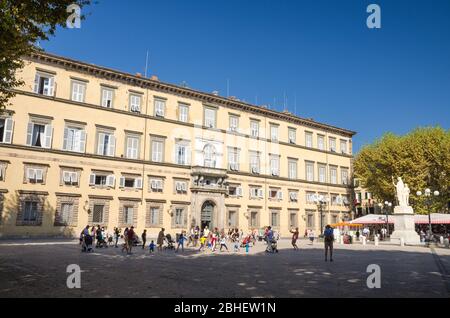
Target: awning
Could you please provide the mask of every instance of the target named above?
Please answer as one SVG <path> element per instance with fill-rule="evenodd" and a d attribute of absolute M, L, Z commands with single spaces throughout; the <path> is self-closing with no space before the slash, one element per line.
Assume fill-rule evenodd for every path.
<path fill-rule="evenodd" d="M 386 224 L 386 215 L 372 214 L 368 214 L 364 216 L 350 221 L 350 223 L 365 224 L 365 225 L 370 224 Z M 436 213 L 431 213 L 431 224 L 450 224 L 450 214 Z M 429 224 L 429 219 L 428 215 L 423 215 L 415 214 L 414 217 L 415 224 Z M 393 225 L 396 215 L 388 215 L 388 223 Z"/>

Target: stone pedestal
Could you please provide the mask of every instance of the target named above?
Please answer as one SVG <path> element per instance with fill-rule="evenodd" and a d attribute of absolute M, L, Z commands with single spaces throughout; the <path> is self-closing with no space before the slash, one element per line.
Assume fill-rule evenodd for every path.
<path fill-rule="evenodd" d="M 415 230 L 414 213 L 413 208 L 409 206 L 396 206 L 394 209 L 394 231 L 390 237 L 391 242 L 396 242 L 400 244 L 401 238 L 403 238 L 405 244 L 414 245 L 420 245 L 420 237 Z"/>

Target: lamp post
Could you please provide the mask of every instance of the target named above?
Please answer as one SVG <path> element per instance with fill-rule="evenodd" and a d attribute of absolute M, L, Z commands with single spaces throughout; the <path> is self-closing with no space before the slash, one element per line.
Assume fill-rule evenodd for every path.
<path fill-rule="evenodd" d="M 390 237 L 389 223 L 388 216 L 388 207 L 390 211 L 391 206 L 392 208 L 392 203 L 387 201 L 385 201 L 384 204 L 380 202 L 378 205 L 380 208 L 381 212 L 383 212 L 383 208 L 385 213 L 386 219 L 386 226 L 387 234 L 386 232 L 387 237 Z"/>
<path fill-rule="evenodd" d="M 428 235 L 428 239 L 430 242 L 432 235 L 431 215 L 431 199 L 432 201 L 431 190 L 428 188 L 426 188 L 423 194 L 421 191 L 417 191 L 416 194 L 418 197 L 425 196 L 425 203 L 427 207 L 428 211 L 429 228 Z M 439 195 L 439 191 L 434 191 L 433 193 L 434 197 L 440 196 Z"/>
<path fill-rule="evenodd" d="M 320 196 L 316 196 L 314 200 L 317 205 L 319 213 L 320 213 L 320 233 L 319 237 L 322 237 L 323 235 L 323 207 L 326 206 L 327 203 L 329 199 L 323 196 L 324 195 L 318 195 Z"/>

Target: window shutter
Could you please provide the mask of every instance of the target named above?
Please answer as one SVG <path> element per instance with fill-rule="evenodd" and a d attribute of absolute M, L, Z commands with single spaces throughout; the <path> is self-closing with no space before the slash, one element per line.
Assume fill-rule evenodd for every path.
<path fill-rule="evenodd" d="M 109 140 L 110 140 L 109 144 L 108 155 L 110 156 L 114 156 L 115 154 L 115 137 L 112 135 L 111 135 Z"/>
<path fill-rule="evenodd" d="M 186 155 L 186 164 L 189 165 L 191 164 L 191 150 L 189 146 L 186 146 L 185 150 L 186 152 L 185 157 Z"/>
<path fill-rule="evenodd" d="M 156 184 L 157 182 L 157 187 L 160 191 L 161 190 L 163 189 L 163 181 L 161 180 L 157 180 Z"/>
<path fill-rule="evenodd" d="M 50 125 L 45 125 L 44 136 L 45 134 L 45 139 L 44 148 L 48 148 L 47 149 L 51 148 L 52 136 L 52 126 Z"/>
<path fill-rule="evenodd" d="M 258 197 L 262 198 L 263 196 L 263 189 L 257 189 L 258 193 L 257 191 L 258 195 Z"/>
<path fill-rule="evenodd" d="M 86 136 L 86 132 L 83 130 L 81 130 L 80 133 L 80 138 L 79 147 L 78 151 L 83 153 L 85 152 Z"/>
<path fill-rule="evenodd" d="M 105 139 L 105 134 L 101 133 L 99 133 L 98 136 L 98 145 L 97 154 L 100 155 L 104 155 L 103 152 L 104 145 Z"/>
<path fill-rule="evenodd" d="M 152 179 L 150 181 L 150 187 L 153 191 L 154 190 L 157 188 L 156 180 Z"/>
<path fill-rule="evenodd" d="M 50 96 L 54 96 L 54 85 L 55 87 L 54 77 L 50 77 L 49 79 L 48 90 L 48 95 Z"/>
<path fill-rule="evenodd" d="M 43 181 L 43 170 L 41 169 L 35 169 L 36 180 Z"/>
<path fill-rule="evenodd" d="M 39 88 L 39 84 L 40 78 L 39 74 L 36 74 L 35 77 L 34 83 L 34 87 L 33 91 L 34 93 L 38 93 Z"/>
<path fill-rule="evenodd" d="M 110 187 L 114 188 L 115 186 L 115 176 L 113 175 L 108 175 L 106 180 L 106 184 L 109 188 Z"/>
<path fill-rule="evenodd" d="M 121 176 L 120 178 L 119 185 L 120 188 L 124 188 L 125 186 L 125 177 Z"/>
<path fill-rule="evenodd" d="M 71 177 L 71 182 L 74 183 L 78 183 L 78 173 L 76 172 L 71 172 L 70 176 L 71 175 L 70 179 Z"/>
<path fill-rule="evenodd" d="M 281 200 L 283 199 L 283 194 L 282 190 L 279 190 L 277 193 L 278 199 Z"/>
<path fill-rule="evenodd" d="M 237 187 L 236 190 L 236 194 L 238 197 L 242 197 L 242 187 Z"/>
<path fill-rule="evenodd" d="M 9 143 L 9 145 L 12 141 L 12 136 L 14 124 L 14 121 L 10 118 L 6 118 L 5 123 L 5 128 L 4 132 L 3 141 L 5 143 Z"/>
<path fill-rule="evenodd" d="M 27 168 L 27 178 L 30 182 L 30 180 L 34 180 L 35 178 L 35 170 L 31 168 Z"/>
<path fill-rule="evenodd" d="M 66 126 L 64 129 L 63 149 L 65 150 L 69 150 L 67 148 L 68 138 L 69 130 Z"/>
<path fill-rule="evenodd" d="M 135 182 L 135 188 L 140 189 L 142 189 L 142 178 L 140 177 L 138 178 L 136 178 L 134 184 Z"/>
<path fill-rule="evenodd" d="M 187 216 L 188 212 L 187 214 L 187 209 L 184 209 L 183 212 L 183 226 L 186 227 L 187 225 L 187 220 L 188 214 Z"/>
<path fill-rule="evenodd" d="M 29 146 L 33 145 L 32 144 L 32 140 L 34 127 L 34 123 L 30 122 L 29 121 L 27 128 L 27 140 L 26 144 Z"/>
<path fill-rule="evenodd" d="M 89 185 L 95 185 L 95 183 L 96 175 L 94 174 L 90 174 L 89 179 Z"/>
<path fill-rule="evenodd" d="M 70 183 L 71 181 L 71 172 L 67 171 L 63 171 L 63 181 L 66 183 Z"/>
<path fill-rule="evenodd" d="M 180 182 L 177 181 L 175 185 L 176 185 L 176 191 L 181 191 L 181 186 Z"/>
<path fill-rule="evenodd" d="M 158 208 L 158 213 L 159 225 L 162 225 L 163 223 L 163 208 L 161 205 L 161 208 Z"/>

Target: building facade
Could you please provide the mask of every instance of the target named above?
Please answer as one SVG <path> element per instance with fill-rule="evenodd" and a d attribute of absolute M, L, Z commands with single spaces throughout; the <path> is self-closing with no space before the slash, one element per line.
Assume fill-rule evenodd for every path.
<path fill-rule="evenodd" d="M 239 228 L 245 231 L 270 225 L 287 237 L 291 228 L 319 230 L 320 226 L 350 218 L 352 188 L 351 184 L 352 131 L 297 117 L 287 112 L 278 112 L 239 101 L 161 82 L 155 77 L 145 78 L 45 53 L 37 53 L 25 59 L 26 65 L 19 75 L 25 82 L 0 118 L 0 233 L 1 237 L 18 236 L 77 236 L 86 225 L 101 225 L 109 229 L 134 225 L 140 233 L 144 228 L 153 236 L 163 227 L 171 234 L 195 225 L 223 228 Z M 320 214 L 315 200 L 320 195 L 329 200 Z"/>

